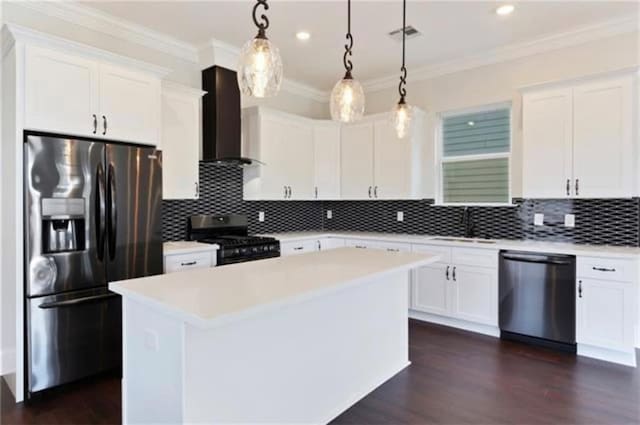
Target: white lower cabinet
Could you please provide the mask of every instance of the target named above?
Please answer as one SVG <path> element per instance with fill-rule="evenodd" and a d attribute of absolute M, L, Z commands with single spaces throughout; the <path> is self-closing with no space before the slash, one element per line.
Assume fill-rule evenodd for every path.
<path fill-rule="evenodd" d="M 302 240 L 289 242 L 281 242 L 280 247 L 281 255 L 284 256 L 327 250 L 344 247 L 345 243 L 344 239 L 328 237 L 323 238 Z"/>
<path fill-rule="evenodd" d="M 498 308 L 497 303 L 498 295 L 497 252 L 493 250 L 461 248 L 452 248 L 439 246 L 413 245 L 413 252 L 430 253 L 440 255 L 440 262 L 419 268 L 413 272 L 411 309 L 419 312 L 428 313 L 477 324 L 493 326 L 498 326 Z"/>

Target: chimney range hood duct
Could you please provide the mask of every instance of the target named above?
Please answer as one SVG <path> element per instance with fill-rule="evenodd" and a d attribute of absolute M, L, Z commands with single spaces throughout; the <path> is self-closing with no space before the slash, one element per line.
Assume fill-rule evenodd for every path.
<path fill-rule="evenodd" d="M 203 161 L 212 162 L 221 166 L 238 167 L 244 167 L 262 164 L 261 162 L 253 159 L 242 157 L 241 152 L 241 101 L 236 72 L 219 66 L 213 66 L 202 71 L 202 89 L 207 92 L 203 97 L 202 110 L 203 134 Z"/>

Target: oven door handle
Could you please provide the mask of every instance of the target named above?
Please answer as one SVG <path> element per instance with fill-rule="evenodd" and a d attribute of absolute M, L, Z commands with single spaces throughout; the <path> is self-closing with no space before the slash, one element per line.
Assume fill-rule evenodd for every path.
<path fill-rule="evenodd" d="M 562 260 L 556 260 L 534 256 L 528 256 L 508 254 L 503 254 L 502 258 L 507 260 L 524 262 L 533 263 L 545 264 L 560 265 L 570 265 L 571 263 L 570 261 Z"/>
<path fill-rule="evenodd" d="M 90 296 L 68 300 L 63 301 L 51 302 L 46 302 L 39 305 L 39 308 L 43 309 L 47 309 L 74 306 L 91 302 L 99 301 L 116 297 L 120 296 L 115 293 L 109 293 L 100 295 Z"/>

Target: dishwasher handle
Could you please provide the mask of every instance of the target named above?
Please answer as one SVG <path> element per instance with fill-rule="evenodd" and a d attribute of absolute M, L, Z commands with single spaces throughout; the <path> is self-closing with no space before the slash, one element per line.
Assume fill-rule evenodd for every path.
<path fill-rule="evenodd" d="M 556 259 L 544 256 L 531 255 L 517 254 L 502 254 L 501 258 L 508 260 L 524 262 L 544 264 L 561 265 L 570 265 L 573 263 L 569 260 Z"/>

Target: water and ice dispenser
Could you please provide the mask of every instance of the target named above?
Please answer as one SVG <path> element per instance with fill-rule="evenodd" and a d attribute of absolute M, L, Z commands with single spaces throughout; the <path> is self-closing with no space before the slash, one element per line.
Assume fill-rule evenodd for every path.
<path fill-rule="evenodd" d="M 42 201 L 42 235 L 43 239 L 42 244 L 44 253 L 57 253 L 64 252 L 81 251 L 85 249 L 85 200 L 82 198 L 44 198 Z"/>

